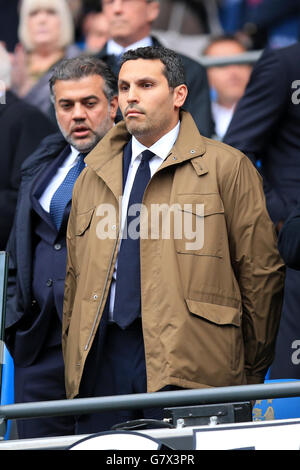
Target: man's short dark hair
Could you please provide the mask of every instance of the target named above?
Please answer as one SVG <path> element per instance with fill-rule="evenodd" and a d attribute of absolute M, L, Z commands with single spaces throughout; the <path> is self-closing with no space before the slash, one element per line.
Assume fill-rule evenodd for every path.
<path fill-rule="evenodd" d="M 87 76 L 98 75 L 102 77 L 104 81 L 104 86 L 103 91 L 109 102 L 118 92 L 117 79 L 108 65 L 103 61 L 93 56 L 87 55 L 83 55 L 75 58 L 61 60 L 59 63 L 52 68 L 52 75 L 49 81 L 51 98 L 54 103 L 55 98 L 54 87 L 57 80 L 78 80 Z"/>
<path fill-rule="evenodd" d="M 126 61 L 133 60 L 143 59 L 148 60 L 154 60 L 159 59 L 164 65 L 164 73 L 167 79 L 170 88 L 174 88 L 182 84 L 186 83 L 184 67 L 180 57 L 177 53 L 172 50 L 160 46 L 156 47 L 143 47 L 125 52 L 121 60 L 121 67 Z"/>

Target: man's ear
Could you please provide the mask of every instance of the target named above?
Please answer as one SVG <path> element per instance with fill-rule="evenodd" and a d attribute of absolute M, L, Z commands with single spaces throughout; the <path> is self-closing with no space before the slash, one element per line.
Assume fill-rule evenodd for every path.
<path fill-rule="evenodd" d="M 186 99 L 188 94 L 188 90 L 186 85 L 184 84 L 182 84 L 174 88 L 174 107 L 179 109 L 180 108 L 182 107 Z"/>
<path fill-rule="evenodd" d="M 113 121 L 115 120 L 117 114 L 118 106 L 118 98 L 119 97 L 115 96 L 111 99 L 110 104 L 110 116 Z"/>
<path fill-rule="evenodd" d="M 147 15 L 149 23 L 151 24 L 158 18 L 160 11 L 160 6 L 159 1 L 154 0 L 154 1 L 148 3 L 147 6 Z"/>

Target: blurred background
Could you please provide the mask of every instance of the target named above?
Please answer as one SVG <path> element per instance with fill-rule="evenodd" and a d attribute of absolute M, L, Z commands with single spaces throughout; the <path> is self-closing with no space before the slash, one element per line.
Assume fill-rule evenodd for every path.
<path fill-rule="evenodd" d="M 208 42 L 211 36 L 222 34 L 238 34 L 247 44 L 250 49 L 261 49 L 267 46 L 274 47 L 283 47 L 298 41 L 299 37 L 300 13 L 300 0 L 160 0 L 161 6 L 161 13 L 153 28 L 154 34 L 168 46 L 195 58 L 199 56 Z M 108 33 L 101 18 L 101 0 L 68 0 L 76 26 L 76 43 L 85 48 L 85 40 L 91 35 L 91 49 L 101 49 L 101 38 Z M 0 41 L 5 42 L 7 48 L 11 53 L 18 42 L 18 17 L 21 0 L 0 0 Z"/>

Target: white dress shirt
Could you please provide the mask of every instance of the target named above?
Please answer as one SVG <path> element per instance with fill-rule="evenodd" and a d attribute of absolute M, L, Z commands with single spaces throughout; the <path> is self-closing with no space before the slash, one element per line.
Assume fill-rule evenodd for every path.
<path fill-rule="evenodd" d="M 65 160 L 62 165 L 58 168 L 56 173 L 50 181 L 47 187 L 41 196 L 39 201 L 44 210 L 49 213 L 50 211 L 50 206 L 51 200 L 54 194 L 65 178 L 70 169 L 77 164 L 80 152 L 71 145 L 71 151 L 69 155 Z"/>
<path fill-rule="evenodd" d="M 150 36 L 148 36 L 134 43 L 129 46 L 125 47 L 125 48 L 117 43 L 112 39 L 109 39 L 107 43 L 107 54 L 110 55 L 114 55 L 119 56 L 125 52 L 131 49 L 136 49 L 140 47 L 148 47 L 154 45 Z"/>
<path fill-rule="evenodd" d="M 129 199 L 136 173 L 141 162 L 141 153 L 145 150 L 151 150 L 155 155 L 150 161 L 149 164 L 151 176 L 157 171 L 170 152 L 178 136 L 180 128 L 180 120 L 175 127 L 150 147 L 148 148 L 143 145 L 134 137 L 132 137 L 132 153 L 131 162 L 129 166 L 127 177 L 123 193 L 121 209 L 121 233 L 123 232 L 126 220 Z M 114 305 L 115 291 L 115 284 L 117 273 L 117 260 L 116 262 L 112 280 L 110 297 L 109 316 L 111 320 Z"/>
<path fill-rule="evenodd" d="M 212 102 L 212 111 L 213 117 L 215 124 L 215 128 L 216 134 L 219 140 L 222 140 L 226 133 L 228 127 L 232 119 L 235 107 L 229 108 L 222 106 L 216 102 Z"/>

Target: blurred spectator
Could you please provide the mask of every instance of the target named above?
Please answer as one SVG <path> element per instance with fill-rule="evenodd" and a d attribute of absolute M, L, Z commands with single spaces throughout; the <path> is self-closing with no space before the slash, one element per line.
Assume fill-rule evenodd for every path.
<path fill-rule="evenodd" d="M 224 142 L 237 148 L 247 155 L 255 165 L 260 161 L 260 170 L 263 177 L 267 206 L 271 217 L 278 231 L 281 229 L 283 223 L 289 216 L 299 199 L 300 177 L 300 110 L 299 89 L 300 63 L 298 59 L 300 55 L 300 43 L 288 47 L 273 50 L 267 49 L 254 67 L 250 80 L 243 97 L 237 107 L 227 132 L 224 138 Z M 287 269 L 286 275 L 284 300 L 280 327 L 277 342 L 275 359 L 270 372 L 270 379 L 287 378 L 300 379 L 300 369 L 298 364 L 293 362 L 293 347 L 294 341 L 300 339 L 300 320 L 299 316 L 300 294 L 300 272 L 292 269 Z"/>
<path fill-rule="evenodd" d="M 28 102 L 36 106 L 45 113 L 49 113 L 50 101 L 49 86 L 50 68 L 64 57 L 69 58 L 78 55 L 81 51 L 73 44 L 74 38 L 74 26 L 72 17 L 66 0 L 22 0 L 20 12 L 19 37 L 21 44 L 17 45 L 13 59 L 13 88 L 17 94 Z"/>
<path fill-rule="evenodd" d="M 139 47 L 155 46 L 157 47 L 161 45 L 157 39 L 150 35 L 152 25 L 158 17 L 160 12 L 160 5 L 158 0 L 102 0 L 102 4 L 103 12 L 106 16 L 108 20 L 110 37 L 111 37 L 99 53 L 98 57 L 108 63 L 116 75 L 118 75 L 120 58 L 124 52 L 130 49 L 135 49 Z M 191 113 L 201 133 L 207 137 L 212 137 L 214 129 L 212 117 L 208 82 L 205 68 L 200 64 L 187 56 L 179 54 L 183 63 L 186 75 L 186 81 L 189 89 L 189 93 L 185 105 L 186 110 Z"/>
<path fill-rule="evenodd" d="M 238 102 L 243 95 L 251 73 L 252 67 L 248 65 L 234 65 L 214 67 L 208 67 L 208 78 L 212 93 L 212 110 L 215 126 L 216 137 L 220 140 L 224 137 L 228 126 L 232 118 L 235 109 Z M 203 54 L 207 56 L 212 56 L 221 57 L 232 56 L 246 52 L 246 47 L 236 38 L 228 36 L 224 36 L 213 39 L 206 48 Z"/>
<path fill-rule="evenodd" d="M 102 12 L 98 12 L 94 11 L 96 12 L 91 12 L 86 15 L 83 21 L 82 28 L 84 39 L 84 44 L 83 46 L 86 51 L 92 53 L 97 53 L 103 48 L 109 37 L 109 31 L 108 22 L 106 16 Z"/>
<path fill-rule="evenodd" d="M 243 32 L 249 36 L 252 40 L 253 48 L 259 49 L 268 46 L 275 48 L 288 46 L 298 41 L 300 36 L 300 0 L 219 0 L 219 6 L 221 23 L 226 33 L 235 33 L 238 31 Z"/>
<path fill-rule="evenodd" d="M 39 144 L 41 139 L 53 132 L 55 128 L 49 120 L 37 109 L 18 98 L 14 93 L 10 91 L 11 75 L 11 65 L 9 55 L 0 43 L 0 79 L 1 83 L 0 90 L 3 94 L 0 100 L 0 125 L 1 129 L 0 138 L 0 147 L 1 151 L 0 166 L 0 251 L 5 250 L 6 245 L 13 220 L 16 205 L 18 189 L 20 182 L 20 168 L 26 157 L 32 153 Z"/>

